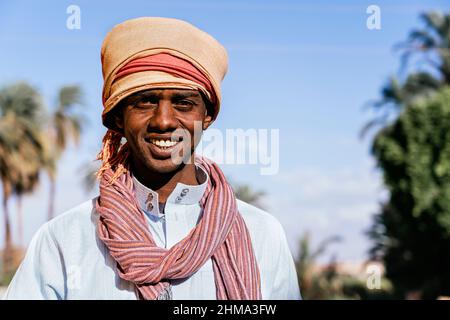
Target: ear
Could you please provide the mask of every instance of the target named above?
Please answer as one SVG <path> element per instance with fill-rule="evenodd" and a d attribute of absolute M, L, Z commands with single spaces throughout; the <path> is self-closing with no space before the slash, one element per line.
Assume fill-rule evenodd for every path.
<path fill-rule="evenodd" d="M 113 120 L 116 126 L 120 131 L 122 133 L 123 133 L 124 123 L 123 116 L 123 112 L 115 112 L 113 115 Z"/>
<path fill-rule="evenodd" d="M 205 130 L 215 121 L 212 118 L 212 117 L 207 111 L 204 119 L 203 122 L 203 130 Z"/>

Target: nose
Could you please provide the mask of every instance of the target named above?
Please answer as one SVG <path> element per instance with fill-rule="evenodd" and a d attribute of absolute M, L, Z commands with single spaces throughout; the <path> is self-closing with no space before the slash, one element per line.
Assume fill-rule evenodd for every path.
<path fill-rule="evenodd" d="M 176 130 L 178 126 L 178 121 L 175 115 L 174 110 L 172 106 L 172 102 L 170 100 L 160 99 L 158 105 L 148 123 L 148 131 L 159 131 L 163 132 Z"/>

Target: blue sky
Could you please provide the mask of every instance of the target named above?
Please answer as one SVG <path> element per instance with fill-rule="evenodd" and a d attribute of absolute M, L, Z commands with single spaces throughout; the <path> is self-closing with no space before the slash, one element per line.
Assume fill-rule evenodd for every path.
<path fill-rule="evenodd" d="M 370 243 L 362 232 L 370 226 L 371 217 L 378 207 L 378 201 L 385 196 L 380 179 L 369 153 L 369 139 L 359 141 L 358 132 L 371 115 L 361 108 L 367 101 L 378 97 L 380 87 L 388 77 L 399 70 L 399 54 L 392 50 L 393 45 L 405 39 L 411 28 L 421 26 L 418 16 L 420 12 L 432 9 L 448 10 L 450 1 L 424 1 L 118 1 L 0 1 L 0 86 L 23 79 L 38 88 L 50 107 L 54 101 L 58 88 L 66 84 L 81 84 L 85 93 L 85 112 L 89 122 L 79 149 L 69 148 L 60 163 L 56 209 L 60 213 L 96 194 L 84 192 L 81 185 L 80 170 L 97 153 L 104 130 L 100 123 L 102 78 L 99 54 L 103 37 L 114 25 L 127 19 L 142 16 L 162 16 L 184 19 L 213 35 L 227 48 L 229 56 L 229 70 L 222 87 L 223 101 L 221 112 L 213 127 L 223 130 L 227 128 L 280 129 L 280 170 L 278 175 L 260 176 L 258 166 L 223 165 L 224 172 L 238 182 L 247 183 L 267 193 L 264 199 L 268 211 L 278 218 L 285 228 L 292 251 L 296 254 L 298 237 L 308 229 L 314 244 L 331 235 L 341 235 L 344 241 L 331 247 L 329 252 L 342 260 L 362 261 Z M 44 176 L 40 188 L 25 200 L 24 207 L 26 240 L 28 241 L 46 217 L 48 183 Z M 381 30 L 368 30 L 366 26 L 366 8 L 373 3 L 381 8 Z M 72 3 L 81 8 L 81 30 L 66 29 L 67 8 Z M 0 235 L 3 241 L 3 228 Z"/>

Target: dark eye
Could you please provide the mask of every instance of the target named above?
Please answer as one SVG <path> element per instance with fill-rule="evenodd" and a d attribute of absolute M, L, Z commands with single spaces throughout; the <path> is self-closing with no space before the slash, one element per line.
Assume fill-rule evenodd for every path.
<path fill-rule="evenodd" d="M 136 103 L 135 106 L 139 108 L 146 108 L 156 106 L 158 105 L 158 100 L 155 98 L 149 97 L 141 100 Z"/>
<path fill-rule="evenodd" d="M 181 100 L 174 103 L 174 105 L 178 107 L 178 108 L 185 109 L 191 108 L 195 104 L 192 101 L 183 99 L 185 100 Z"/>

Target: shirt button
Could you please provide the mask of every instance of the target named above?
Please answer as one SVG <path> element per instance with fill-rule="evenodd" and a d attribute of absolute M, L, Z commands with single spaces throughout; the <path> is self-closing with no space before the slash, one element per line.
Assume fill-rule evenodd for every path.
<path fill-rule="evenodd" d="M 180 202 L 182 199 L 179 195 L 176 199 L 176 202 Z"/>
<path fill-rule="evenodd" d="M 189 189 L 185 188 L 183 190 L 182 188 L 181 195 L 181 196 L 185 196 L 189 191 Z"/>
<path fill-rule="evenodd" d="M 153 204 L 151 203 L 150 202 L 147 206 L 147 211 L 152 211 L 153 209 Z"/>

